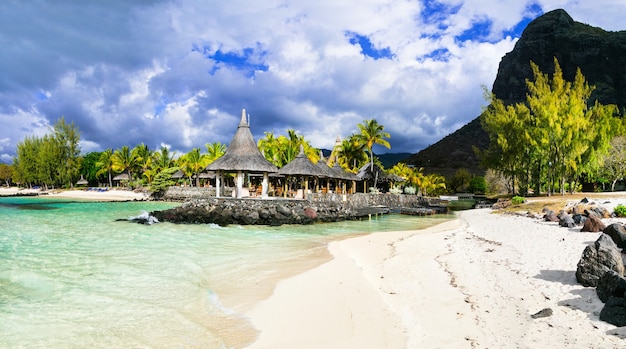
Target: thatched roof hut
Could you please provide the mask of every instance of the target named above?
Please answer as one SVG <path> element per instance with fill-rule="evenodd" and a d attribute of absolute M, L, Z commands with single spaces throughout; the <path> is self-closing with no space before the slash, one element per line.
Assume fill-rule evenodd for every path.
<path fill-rule="evenodd" d="M 87 185 L 88 183 L 88 181 L 84 179 L 83 175 L 81 175 L 80 181 L 79 179 L 76 183 L 77 186 Z"/>
<path fill-rule="evenodd" d="M 171 178 L 174 179 L 180 179 L 184 177 L 184 173 L 183 171 L 179 169 L 178 171 L 177 171 L 173 174 L 172 174 Z"/>
<path fill-rule="evenodd" d="M 260 173 L 267 172 L 269 173 L 278 172 L 278 168 L 266 159 L 261 153 L 253 137 L 248 123 L 246 119 L 245 109 L 243 109 L 240 123 L 224 155 L 207 166 L 205 170 L 212 171 L 220 171 L 231 172 L 242 171 L 250 173 Z"/>
<path fill-rule="evenodd" d="M 244 173 L 263 173 L 262 197 L 267 197 L 268 178 L 268 174 L 278 172 L 278 168 L 266 159 L 259 150 L 250 130 L 249 123 L 247 122 L 245 109 L 242 109 L 242 114 L 240 123 L 224 155 L 213 162 L 206 167 L 205 171 L 216 171 L 216 196 L 220 197 L 220 182 L 224 172 L 236 172 L 237 176 L 236 180 L 237 186 L 236 194 L 237 198 L 243 197 L 243 183 Z"/>
<path fill-rule="evenodd" d="M 115 181 L 126 181 L 130 180 L 130 175 L 126 172 L 120 174 L 115 176 L 112 180 Z"/>
<path fill-rule="evenodd" d="M 303 147 L 301 145 L 299 154 L 291 161 L 278 170 L 279 174 L 287 176 L 303 176 L 326 177 L 329 173 L 323 170 L 323 169 L 312 162 L 309 159 L 304 153 Z"/>

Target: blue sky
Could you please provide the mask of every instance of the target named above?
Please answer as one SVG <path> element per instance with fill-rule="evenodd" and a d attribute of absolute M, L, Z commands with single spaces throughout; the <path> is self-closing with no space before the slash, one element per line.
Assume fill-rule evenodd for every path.
<path fill-rule="evenodd" d="M 165 145 L 180 154 L 210 142 L 229 142 L 236 128 L 243 107 L 250 113 L 252 130 L 257 140 L 268 130 L 282 135 L 291 127 L 319 148 L 331 148 L 337 136 L 344 137 L 356 131 L 356 124 L 374 117 L 390 132 L 392 149 L 374 149 L 379 152 L 416 152 L 450 134 L 479 115 L 484 103 L 481 86 L 492 87 L 501 57 L 511 50 L 527 24 L 542 13 L 562 7 L 577 21 L 611 30 L 625 30 L 622 17 L 626 10 L 626 2 L 617 0 L 580 1 L 564 0 L 529 1 L 517 0 L 443 0 L 295 1 L 117 0 L 82 2 L 70 0 L 11 1 L 0 1 L 0 162 L 11 162 L 18 142 L 31 135 L 42 136 L 60 116 L 76 124 L 81 132 L 83 153 L 146 143 L 153 150 Z"/>

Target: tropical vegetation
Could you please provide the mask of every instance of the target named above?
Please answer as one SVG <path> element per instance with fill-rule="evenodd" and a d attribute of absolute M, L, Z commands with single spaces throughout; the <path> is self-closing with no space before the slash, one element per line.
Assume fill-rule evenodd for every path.
<path fill-rule="evenodd" d="M 67 124 L 62 117 L 54 126 L 51 134 L 40 137 L 28 137 L 18 144 L 16 156 L 12 165 L 0 164 L 0 179 L 7 185 L 15 183 L 28 187 L 40 185 L 46 188 L 72 188 L 80 177 L 86 179 L 90 186 L 114 186 L 114 177 L 125 173 L 127 179 L 121 180 L 120 184 L 131 188 L 148 187 L 154 192 L 176 184 L 195 186 L 202 185 L 199 174 L 211 163 L 226 153 L 227 146 L 219 142 L 205 143 L 205 152 L 200 148 L 193 148 L 188 153 L 177 155 L 166 146 L 154 151 L 144 142 L 133 147 L 125 145 L 117 149 L 108 148 L 100 152 L 90 152 L 80 156 L 80 133 L 73 123 Z M 357 125 L 357 131 L 337 143 L 326 160 L 329 166 L 338 164 L 347 172 L 356 173 L 365 166 L 384 168 L 374 153 L 373 146 L 378 145 L 389 148 L 389 133 L 374 119 L 368 119 Z M 287 129 L 285 135 L 277 135 L 273 132 L 265 132 L 265 136 L 258 141 L 258 147 L 267 160 L 280 167 L 292 161 L 302 149 L 308 158 L 315 163 L 324 155 L 293 129 Z M 389 189 L 394 192 L 433 194 L 441 193 L 446 187 L 444 177 L 432 174 L 424 176 L 423 169 L 414 169 L 401 162 L 387 172 L 396 176 Z M 381 178 L 375 178 L 372 192 L 378 192 L 377 183 Z M 183 174 L 174 178 L 175 173 Z"/>
<path fill-rule="evenodd" d="M 535 79 L 527 82 L 528 92 L 526 102 L 513 105 L 505 105 L 503 101 L 490 94 L 485 94 L 489 104 L 481 118 L 482 126 L 489 134 L 491 143 L 489 149 L 481 153 L 482 162 L 485 167 L 496 170 L 510 179 L 512 188 L 518 188 L 519 194 L 526 195 L 532 186 L 536 194 L 543 191 L 550 194 L 560 191 L 563 195 L 567 189 L 574 190 L 584 176 L 593 177 L 600 173 L 605 158 L 611 147 L 611 139 L 623 132 L 622 120 L 614 116 L 617 111 L 615 105 L 603 105 L 597 102 L 590 103 L 591 94 L 595 87 L 589 86 L 579 68 L 573 81 L 566 81 L 556 57 L 554 63 L 555 72 L 550 76 L 541 72 L 536 64 L 530 63 Z"/>

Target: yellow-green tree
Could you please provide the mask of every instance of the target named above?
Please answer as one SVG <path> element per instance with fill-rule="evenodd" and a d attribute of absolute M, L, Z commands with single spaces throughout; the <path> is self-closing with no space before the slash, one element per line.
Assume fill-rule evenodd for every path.
<path fill-rule="evenodd" d="M 515 179 L 519 180 L 520 193 L 524 194 L 530 183 L 534 183 L 536 192 L 540 191 L 542 184 L 546 185 L 549 195 L 557 188 L 564 194 L 567 183 L 578 180 L 582 173 L 597 171 L 600 167 L 603 156 L 609 149 L 611 137 L 621 132 L 621 122 L 613 116 L 615 109 L 613 105 L 606 106 L 596 103 L 590 107 L 588 101 L 594 88 L 588 85 L 579 68 L 573 82 L 565 81 L 559 62 L 554 58 L 555 73 L 550 76 L 541 72 L 538 66 L 530 62 L 534 77 L 534 81 L 527 81 L 528 92 L 526 102 L 506 106 L 492 95 L 488 96 L 490 104 L 483 114 L 481 119 L 484 129 L 489 133 L 491 141 L 490 148 L 483 154 L 483 163 L 489 167 L 500 171 L 510 177 L 515 188 Z"/>

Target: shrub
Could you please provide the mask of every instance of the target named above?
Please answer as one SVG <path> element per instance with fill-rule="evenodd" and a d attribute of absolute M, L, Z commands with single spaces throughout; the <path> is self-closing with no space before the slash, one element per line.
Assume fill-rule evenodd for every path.
<path fill-rule="evenodd" d="M 619 204 L 615 207 L 614 211 L 615 215 L 619 217 L 626 217 L 626 206 L 622 205 L 623 204 Z"/>
<path fill-rule="evenodd" d="M 514 196 L 513 198 L 512 196 L 511 203 L 514 205 L 519 205 L 525 202 L 525 198 L 520 196 Z"/>
<path fill-rule="evenodd" d="M 408 186 L 404 188 L 404 193 L 407 194 L 412 195 L 416 194 L 416 188 L 412 186 Z"/>
<path fill-rule="evenodd" d="M 399 187 L 394 187 L 389 190 L 389 192 L 392 194 L 402 194 L 402 189 Z"/>
<path fill-rule="evenodd" d="M 470 192 L 475 194 L 478 193 L 486 193 L 487 189 L 487 183 L 484 177 L 482 176 L 474 176 L 470 181 L 468 189 Z"/>

